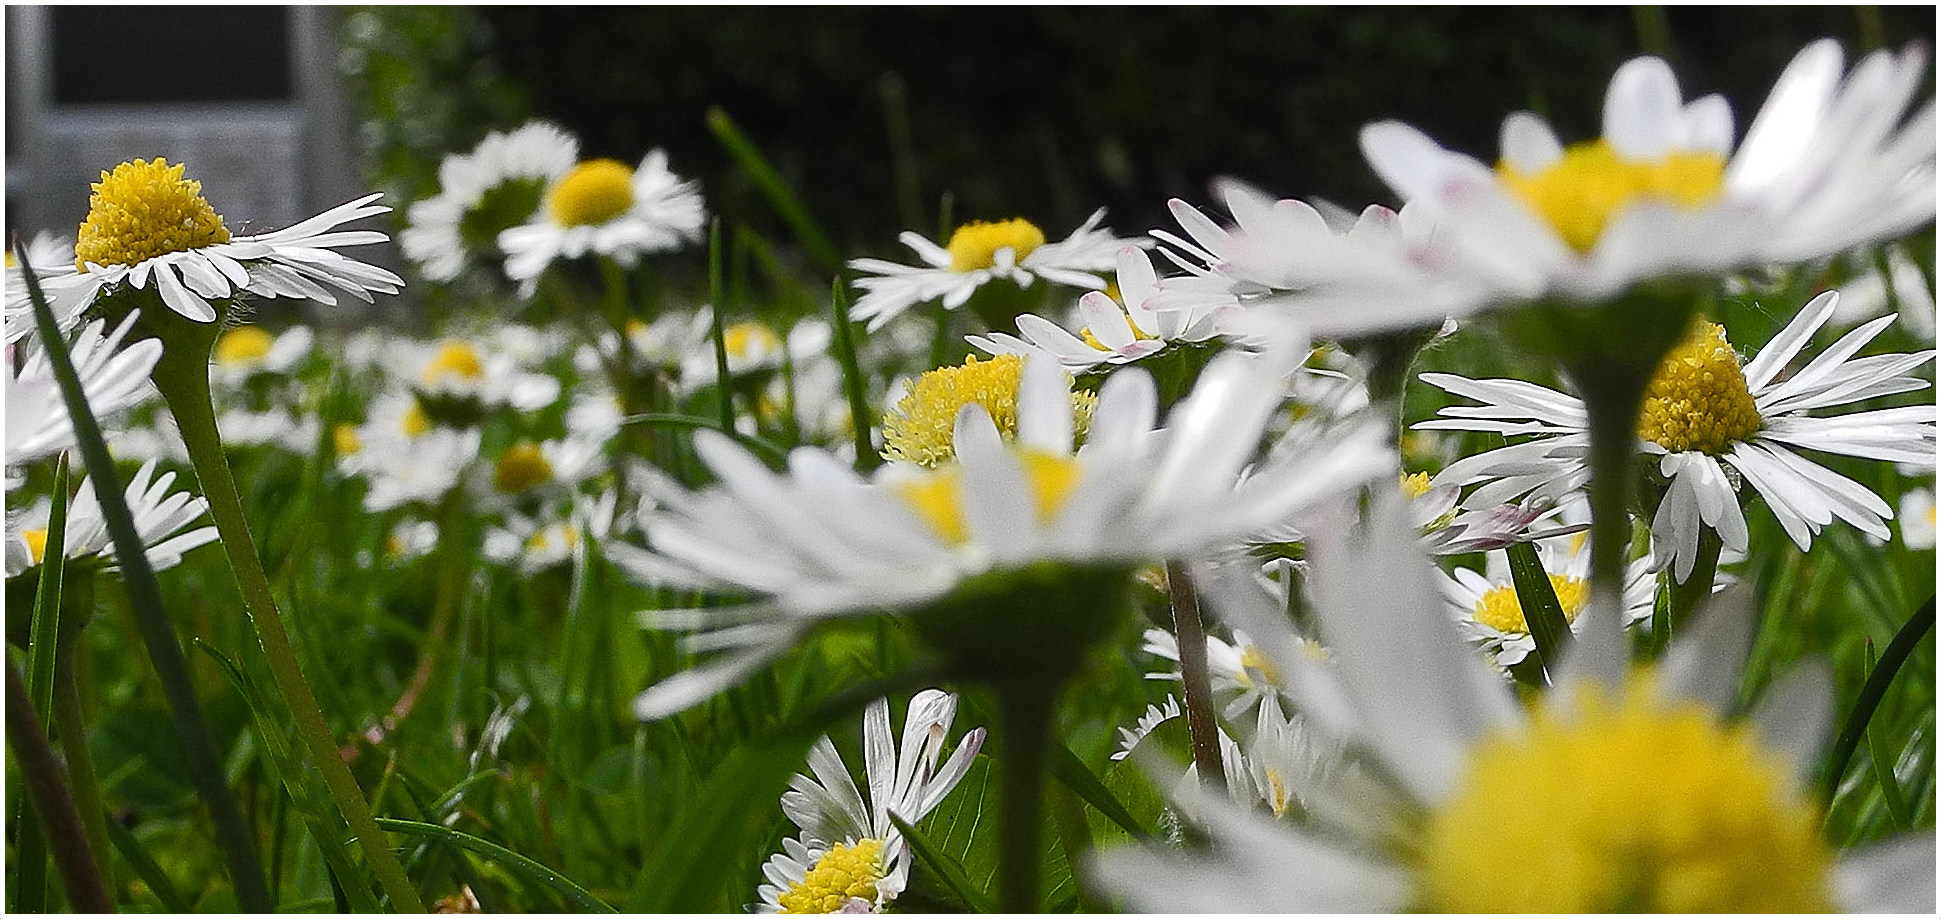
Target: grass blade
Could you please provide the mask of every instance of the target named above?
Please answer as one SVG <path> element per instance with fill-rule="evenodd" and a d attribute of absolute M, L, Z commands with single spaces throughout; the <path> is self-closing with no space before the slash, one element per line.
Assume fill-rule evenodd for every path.
<path fill-rule="evenodd" d="M 723 430 L 715 420 L 686 415 L 667 413 L 645 413 L 623 417 L 620 422 L 623 426 L 632 424 L 697 429 L 705 428 L 723 433 L 745 447 L 771 461 L 771 465 L 779 468 L 787 463 L 787 455 L 781 449 L 758 438 L 749 437 L 731 428 Z"/>
<path fill-rule="evenodd" d="M 1935 600 L 1931 596 L 1900 629 L 1884 651 L 1879 665 L 1867 679 L 1831 751 L 1821 783 L 1821 801 L 1831 801 L 1851 757 L 1865 733 L 1866 728 L 1888 687 L 1920 639 L 1935 625 Z"/>
<path fill-rule="evenodd" d="M 62 589 L 65 567 L 65 535 L 69 480 L 68 454 L 63 451 L 57 460 L 51 506 L 42 551 L 41 566 L 31 624 L 29 690 L 36 714 L 45 726 L 50 720 L 56 666 Z"/>
<path fill-rule="evenodd" d="M 734 415 L 729 366 L 726 346 L 724 313 L 727 307 L 723 277 L 722 244 L 719 218 L 711 222 L 710 230 L 708 264 L 713 346 L 717 375 L 717 390 L 719 398 L 720 430 L 730 432 L 735 430 Z"/>
<path fill-rule="evenodd" d="M 615 913 L 614 908 L 563 876 L 542 864 L 511 850 L 475 836 L 435 824 L 379 817 L 376 822 L 384 830 L 445 841 L 492 860 L 513 873 L 541 884 L 587 912 L 600 913 Z"/>
<path fill-rule="evenodd" d="M 190 902 L 179 890 L 173 881 L 148 854 L 130 830 L 114 819 L 107 819 L 105 823 L 111 844 L 160 902 L 166 911 L 185 914 L 191 910 Z"/>
<path fill-rule="evenodd" d="M 50 844 L 56 866 L 65 883 L 69 909 L 78 912 L 114 912 L 114 906 L 98 873 L 61 767 L 34 713 L 17 666 L 9 656 L 7 664 L 6 713 L 8 743 L 24 773 L 32 807 Z"/>
<path fill-rule="evenodd" d="M 793 230 L 812 256 L 830 273 L 840 275 L 845 268 L 837 250 L 803 204 L 755 145 L 744 135 L 725 111 L 715 107 L 706 114 L 709 129 L 737 163 L 755 183 L 778 214 Z"/>
<path fill-rule="evenodd" d="M 1894 774 L 1892 757 L 1886 747 L 1880 733 L 1870 722 L 1865 732 L 1872 768 L 1881 790 L 1883 801 L 1897 830 L 1905 831 L 1911 827 L 1911 820 L 1902 790 Z M 1864 677 L 1870 677 L 1876 666 L 1876 655 L 1872 638 L 1865 640 Z"/>
<path fill-rule="evenodd" d="M 996 904 L 975 885 L 970 882 L 961 865 L 939 850 L 912 826 L 894 814 L 889 814 L 889 818 L 899 830 L 917 856 L 932 867 L 964 904 L 980 914 L 996 912 Z"/>
<path fill-rule="evenodd" d="M 879 466 L 882 460 L 874 448 L 870 433 L 874 423 L 874 416 L 868 405 L 864 377 L 858 361 L 853 328 L 850 320 L 843 280 L 839 276 L 832 285 L 832 322 L 835 356 L 841 368 L 845 391 L 849 402 L 854 442 L 857 453 L 856 466 L 859 471 L 866 472 Z"/>
<path fill-rule="evenodd" d="M 1519 604 L 1536 645 L 1534 653 L 1548 672 L 1551 662 L 1560 659 L 1570 637 L 1568 623 L 1554 589 L 1532 543 L 1516 543 L 1506 548 Z"/>

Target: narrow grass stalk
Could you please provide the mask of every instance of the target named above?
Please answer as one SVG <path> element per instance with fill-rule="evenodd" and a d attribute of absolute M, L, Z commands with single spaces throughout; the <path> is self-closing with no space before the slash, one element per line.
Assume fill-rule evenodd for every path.
<path fill-rule="evenodd" d="M 147 853 L 131 831 L 116 821 L 104 820 L 111 843 L 137 875 L 155 896 L 167 912 L 186 913 L 191 910 L 190 902 L 179 890 L 173 881 Z"/>
<path fill-rule="evenodd" d="M 1622 593 L 1631 535 L 1629 507 L 1633 492 L 1632 469 L 1636 425 L 1646 381 L 1639 379 L 1633 387 L 1607 380 L 1608 386 L 1580 380 L 1589 423 L 1591 481 L 1587 486 L 1592 517 L 1590 536 L 1591 613 L 1621 621 Z"/>
<path fill-rule="evenodd" d="M 1527 543 L 1517 543 L 1505 548 L 1520 608 L 1536 646 L 1533 653 L 1547 677 L 1556 661 L 1560 661 L 1567 651 L 1571 637 L 1569 625 L 1553 586 L 1534 545 Z"/>
<path fill-rule="evenodd" d="M 101 914 L 114 911 L 114 904 L 108 895 L 90 850 L 59 762 L 29 701 L 27 689 L 17 667 L 10 656 L 7 664 L 6 717 L 8 742 L 25 776 L 33 810 L 47 836 L 57 868 L 63 879 L 71 911 Z"/>
<path fill-rule="evenodd" d="M 63 451 L 57 460 L 54 485 L 31 623 L 28 686 L 35 713 L 45 721 L 50 716 L 59 645 L 63 582 L 65 578 L 65 531 L 69 481 L 68 455 Z"/>
<path fill-rule="evenodd" d="M 858 470 L 866 472 L 882 464 L 881 457 L 876 453 L 870 434 L 874 420 L 867 401 L 864 378 L 859 363 L 843 280 L 839 275 L 832 284 L 832 304 L 833 346 L 840 365 L 851 414 L 852 432 L 857 453 L 856 466 Z"/>
<path fill-rule="evenodd" d="M 380 825 L 392 831 L 444 841 L 492 860 L 509 872 L 537 882 L 559 894 L 581 909 L 596 913 L 614 913 L 613 907 L 550 868 L 509 849 L 471 835 L 436 824 L 385 818 L 380 818 Z"/>
<path fill-rule="evenodd" d="M 91 615 L 94 598 L 92 573 L 86 573 L 65 591 L 63 603 L 68 608 L 57 643 L 59 660 L 55 675 L 53 714 L 57 732 L 68 766 L 71 789 L 82 826 L 102 877 L 110 880 L 113 876 L 109 855 L 110 845 L 104 818 L 104 809 L 91 753 L 88 746 L 87 729 L 82 703 L 87 671 L 84 667 L 78 642 Z"/>
<path fill-rule="evenodd" d="M 1200 783 L 1209 790 L 1224 790 L 1225 783 L 1213 703 L 1205 633 L 1196 592 L 1185 566 L 1177 562 L 1168 562 L 1166 571 L 1182 677 L 1192 754 Z"/>
<path fill-rule="evenodd" d="M 838 251 L 799 199 L 755 145 L 743 134 L 730 116 L 721 108 L 712 108 L 706 115 L 709 129 L 767 199 L 770 204 L 795 233 L 808 251 L 829 273 L 841 275 L 844 265 Z"/>
<path fill-rule="evenodd" d="M 708 264 L 713 346 L 717 373 L 717 387 L 721 430 L 727 432 L 735 430 L 729 367 L 725 339 L 725 327 L 726 293 L 723 277 L 722 244 L 719 218 L 710 223 Z"/>
<path fill-rule="evenodd" d="M 1674 636 L 1689 620 L 1690 615 L 1709 598 L 1722 550 L 1722 541 L 1716 531 L 1708 527 L 1700 526 L 1698 536 L 1697 557 L 1689 577 L 1683 582 L 1673 581 L 1662 622 L 1654 621 L 1653 649 L 1660 653 L 1669 646 Z M 1666 577 L 1675 578 L 1668 568 Z"/>
<path fill-rule="evenodd" d="M 77 443 L 89 473 L 143 640 L 177 724 L 184 766 L 197 793 L 209 810 L 212 826 L 235 885 L 239 907 L 248 912 L 268 912 L 271 903 L 250 831 L 226 783 L 216 745 L 204 719 L 181 647 L 163 603 L 158 582 L 149 562 L 101 430 L 89 407 L 66 345 L 24 252 L 17 259 L 34 311 L 39 334 L 69 411 Z"/>
<path fill-rule="evenodd" d="M 1892 752 L 1887 748 L 1879 731 L 1875 731 L 1870 721 L 1865 732 L 1872 767 L 1881 791 L 1883 802 L 1896 829 L 1902 831 L 1908 830 L 1912 823 L 1903 792 L 1895 776 Z M 1875 646 L 1869 637 L 1865 642 L 1865 653 L 1863 678 L 1870 677 L 1876 666 Z"/>
<path fill-rule="evenodd" d="M 221 444 L 209 388 L 208 352 L 179 341 L 170 342 L 152 375 L 178 425 L 233 572 L 238 581 L 249 616 L 280 692 L 285 696 L 311 763 L 321 772 L 331 796 L 364 851 L 367 863 L 396 909 L 423 913 L 424 907 L 375 822 L 358 784 L 339 754 L 337 745 L 300 667 L 249 532 L 239 495 Z"/>
<path fill-rule="evenodd" d="M 999 686 L 999 723 L 1003 733 L 1003 746 L 1000 764 L 1001 813 L 999 831 L 998 895 L 1000 911 L 1007 913 L 1033 913 L 1040 912 L 1042 832 L 1047 746 L 1051 741 L 1052 718 L 1058 689 L 1033 683 Z"/>
<path fill-rule="evenodd" d="M 1830 753 L 1820 787 L 1822 801 L 1831 801 L 1847 766 L 1886 690 L 1919 641 L 1935 625 L 1935 599 L 1931 596 L 1923 605 L 1900 629 L 1884 651 L 1878 666 L 1868 677 Z"/>

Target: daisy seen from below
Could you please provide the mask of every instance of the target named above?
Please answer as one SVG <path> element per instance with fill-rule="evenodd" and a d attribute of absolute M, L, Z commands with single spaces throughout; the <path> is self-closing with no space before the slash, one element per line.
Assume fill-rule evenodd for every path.
<path fill-rule="evenodd" d="M 1689 577 L 1697 558 L 1700 526 L 1715 531 L 1726 550 L 1745 552 L 1748 538 L 1739 495 L 1741 481 L 1759 495 L 1802 551 L 1819 530 L 1836 518 L 1885 540 L 1893 510 L 1867 488 L 1798 454 L 1801 448 L 1934 469 L 1936 411 L 1932 404 L 1879 409 L 1829 417 L 1808 416 L 1810 411 L 1929 387 L 1928 381 L 1908 374 L 1932 360 L 1935 352 L 1853 356 L 1895 319 L 1883 316 L 1852 330 L 1793 374 L 1779 378 L 1833 313 L 1837 292 L 1817 296 L 1751 360 L 1741 364 L 1719 326 L 1701 321 L 1667 358 L 1651 381 L 1637 429 L 1637 451 L 1653 458 L 1668 485 L 1651 525 L 1655 569 L 1670 566 L 1680 582 Z M 1588 440 L 1584 407 L 1576 397 L 1514 379 L 1476 381 L 1448 374 L 1423 374 L 1424 382 L 1484 404 L 1444 408 L 1440 418 L 1417 427 L 1495 432 L 1506 436 L 1535 435 L 1534 439 L 1459 460 L 1436 476 L 1439 484 L 1481 484 L 1466 500 L 1487 505 L 1528 492 L 1551 493 L 1573 489 L 1589 477 L 1582 451 Z"/>
<path fill-rule="evenodd" d="M 867 707 L 862 725 L 867 796 L 858 788 L 831 740 L 825 735 L 809 750 L 809 775 L 795 775 L 781 801 L 784 812 L 802 832 L 798 838 L 784 840 L 784 851 L 771 857 L 762 871 L 768 882 L 757 888 L 762 902 L 751 904 L 750 911 L 768 913 L 882 912 L 906 888 L 914 857 L 890 815 L 914 825 L 945 799 L 967 773 L 987 734 L 982 727 L 965 733 L 941 768 L 937 764 L 956 713 L 956 695 L 930 688 L 911 698 L 900 741 L 892 731 L 888 701 L 880 698 Z"/>
<path fill-rule="evenodd" d="M 1106 292 L 1090 291 L 1081 296 L 1076 308 L 1084 323 L 1077 335 L 1036 314 L 1024 313 L 1016 319 L 1020 335 L 997 331 L 967 337 L 968 343 L 991 355 L 1044 353 L 1054 357 L 1071 372 L 1084 372 L 1101 364 L 1116 365 L 1140 360 L 1173 346 L 1205 343 L 1223 333 L 1222 322 L 1239 309 L 1235 296 L 1218 290 L 1170 292 L 1155 271 L 1147 254 L 1136 246 L 1127 246 L 1118 251 L 1116 297 Z"/>
<path fill-rule="evenodd" d="M 706 218 L 705 205 L 695 182 L 680 179 L 668 167 L 666 153 L 657 149 L 647 154 L 635 168 L 613 159 L 584 160 L 552 182 L 537 213 L 527 222 L 500 232 L 497 242 L 506 255 L 505 273 L 520 284 L 522 295 L 531 296 L 541 273 L 554 261 L 593 255 L 613 260 L 622 267 L 633 267 L 643 255 L 671 251 L 699 241 Z"/>
<path fill-rule="evenodd" d="M 944 308 L 952 311 L 964 305 L 983 285 L 1000 279 L 1018 288 L 1030 288 L 1039 277 L 1053 283 L 1093 290 L 1106 287 L 1099 275 L 1114 268 L 1120 247 L 1139 240 L 1116 238 L 1109 229 L 1100 229 L 1106 211 L 1099 209 L 1066 239 L 1048 243 L 1042 230 L 1024 218 L 963 224 L 942 247 L 914 232 L 904 232 L 898 238 L 917 254 L 923 265 L 911 266 L 874 258 L 853 259 L 848 267 L 864 274 L 855 280 L 855 286 L 864 292 L 851 309 L 852 318 L 867 321 L 871 333 L 913 306 L 940 299 Z"/>
<path fill-rule="evenodd" d="M 211 525 L 177 533 L 207 512 L 207 500 L 184 492 L 170 492 L 177 474 L 168 471 L 156 477 L 156 461 L 150 459 L 131 477 L 124 496 L 151 568 L 158 571 L 177 566 L 187 551 L 217 540 L 217 531 Z M 85 479 L 68 506 L 63 553 L 68 560 L 99 559 L 109 570 L 115 567 L 117 557 L 91 477 Z M 9 518 L 6 554 L 6 576 L 11 579 L 42 563 L 51 504 L 44 498 L 31 510 Z"/>
<path fill-rule="evenodd" d="M 393 273 L 336 252 L 339 247 L 383 243 L 388 237 L 373 230 L 338 230 L 342 225 L 391 210 L 373 203 L 382 195 L 374 193 L 333 208 L 283 230 L 251 236 L 233 236 L 221 217 L 201 195 L 201 182 L 184 178 L 185 165 L 135 159 L 104 172 L 93 186 L 89 214 L 78 231 L 73 264 L 40 279 L 57 320 L 70 323 L 99 298 L 123 290 L 153 290 L 170 310 L 196 323 L 214 323 L 222 312 L 216 306 L 243 296 L 305 298 L 332 305 L 343 295 L 373 303 L 373 293 L 398 293 L 404 282 Z M 27 311 L 24 288 L 18 304 L 10 287 L 8 313 Z"/>
<path fill-rule="evenodd" d="M 414 202 L 407 211 L 407 228 L 398 236 L 402 250 L 430 280 L 445 284 L 458 278 L 473 259 L 482 256 L 499 259 L 498 234 L 526 222 L 538 208 L 546 189 L 572 170 L 579 157 L 579 141 L 569 133 L 546 122 L 534 121 L 510 132 L 491 131 L 470 153 L 447 155 L 438 169 L 439 191 L 435 196 Z"/>
<path fill-rule="evenodd" d="M 1419 131 L 1396 121 L 1365 127 L 1360 145 L 1374 170 L 1409 206 L 1420 208 L 1436 227 L 1436 245 L 1405 250 L 1415 262 L 1468 291 L 1449 300 L 1456 314 L 1499 303 L 1545 300 L 1594 303 L 1617 298 L 1640 282 L 1663 276 L 1719 276 L 1738 269 L 1808 261 L 1911 231 L 1934 218 L 1935 134 L 1931 102 L 1904 119 L 1928 69 L 1923 49 L 1872 52 L 1847 74 L 1839 44 L 1827 39 L 1805 47 L 1790 62 L 1736 149 L 1732 111 L 1716 94 L 1685 102 L 1671 67 L 1656 57 L 1633 58 L 1614 73 L 1604 104 L 1602 138 L 1566 147 L 1542 118 L 1524 111 L 1507 117 L 1501 131 L 1501 162 L 1494 168 L 1441 147 Z"/>
<path fill-rule="evenodd" d="M 643 519 L 652 552 L 613 543 L 607 549 L 616 562 L 641 580 L 755 595 L 740 606 L 644 612 L 648 626 L 703 630 L 684 641 L 692 652 L 729 652 L 650 687 L 635 703 L 640 718 L 665 717 L 721 691 L 790 648 L 805 631 L 829 619 L 892 611 L 912 612 L 925 628 L 970 632 L 962 643 L 938 633 L 927 636 L 939 649 L 954 655 L 989 655 L 1017 663 L 1019 640 L 1000 638 L 975 610 L 995 606 L 1036 623 L 1020 628 L 1091 629 L 1078 615 L 1029 617 L 991 598 L 1022 590 L 1040 604 L 1057 595 L 1087 605 L 1131 582 L 1136 566 L 1236 543 L 1246 534 L 1331 494 L 1351 489 L 1391 459 L 1372 425 L 1306 450 L 1272 452 L 1254 462 L 1292 363 L 1282 355 L 1218 357 L 1159 429 L 1153 379 L 1137 367 L 1111 376 L 1101 390 L 1084 445 L 1074 451 L 1073 396 L 1056 362 L 1028 358 L 1017 396 L 1016 440 L 1007 443 L 982 404 L 957 406 L 950 461 L 933 468 L 894 462 L 865 480 L 824 450 L 800 448 L 790 454 L 788 472 L 777 474 L 725 438 L 698 431 L 696 447 L 722 484 L 705 492 L 662 495 L 662 507 Z M 1031 651 L 1057 659 L 1083 650 L 1050 642 Z"/>
<path fill-rule="evenodd" d="M 1931 911 L 1934 903 L 1934 835 L 1919 832 L 1843 857 L 1821 839 L 1821 814 L 1807 787 L 1833 719 L 1831 671 L 1810 663 L 1779 679 L 1744 721 L 1731 716 L 1753 630 L 1751 601 L 1742 594 L 1723 594 L 1655 669 L 1633 668 L 1618 624 L 1592 609 L 1592 621 L 1561 666 L 1555 688 L 1526 709 L 1460 638 L 1432 592 L 1433 571 L 1394 501 L 1384 500 L 1364 533 L 1317 541 L 1313 565 L 1314 615 L 1333 662 L 1291 682 L 1297 704 L 1349 759 L 1370 765 L 1354 795 L 1331 794 L 1326 782 L 1305 789 L 1314 799 L 1302 821 L 1278 820 L 1184 786 L 1176 796 L 1184 812 L 1204 827 L 1213 848 L 1194 854 L 1130 847 L 1105 852 L 1093 865 L 1092 877 L 1133 909 L 1164 912 L 1556 912 Z M 1516 871 L 1502 870 L 1505 852 L 1519 853 Z M 1303 666 L 1294 654 L 1276 658 L 1283 667 Z"/>

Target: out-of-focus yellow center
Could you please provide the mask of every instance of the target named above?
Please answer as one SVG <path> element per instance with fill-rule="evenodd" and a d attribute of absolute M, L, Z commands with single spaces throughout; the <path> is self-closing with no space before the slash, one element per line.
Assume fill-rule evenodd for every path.
<path fill-rule="evenodd" d="M 432 429 L 432 422 L 420 403 L 414 400 L 401 418 L 401 428 L 408 437 L 415 438 L 422 436 Z"/>
<path fill-rule="evenodd" d="M 957 227 L 946 246 L 951 258 L 951 271 L 965 272 L 994 267 L 998 250 L 1008 248 L 1012 250 L 1014 263 L 1022 260 L 1031 252 L 1046 243 L 1044 232 L 1023 217 L 994 222 L 976 221 Z"/>
<path fill-rule="evenodd" d="M 241 326 L 224 332 L 215 344 L 214 355 L 217 363 L 223 366 L 237 368 L 252 366 L 261 363 L 269 354 L 275 342 L 275 337 L 255 326 Z"/>
<path fill-rule="evenodd" d="M 944 542 L 953 546 L 963 544 L 968 537 L 961 498 L 961 473 L 959 467 L 952 465 L 934 470 L 924 477 L 901 483 L 894 487 L 894 493 L 907 502 Z M 1076 458 L 1027 450 L 1019 453 L 1038 520 L 1042 524 L 1053 520 L 1081 476 L 1082 471 Z"/>
<path fill-rule="evenodd" d="M 869 837 L 852 844 L 838 844 L 816 861 L 803 877 L 777 898 L 782 912 L 824 914 L 841 912 L 851 899 L 858 899 L 874 905 L 878 883 L 883 879 L 885 870 L 881 857 L 883 842 Z"/>
<path fill-rule="evenodd" d="M 1514 585 L 1505 584 L 1491 588 L 1477 602 L 1473 612 L 1476 621 L 1505 634 L 1530 634 Z M 1589 582 L 1584 579 L 1551 573 L 1548 577 L 1562 609 L 1567 623 L 1573 623 L 1586 604 L 1589 596 Z"/>
<path fill-rule="evenodd" d="M 1655 161 L 1624 160 L 1606 141 L 1600 140 L 1570 146 L 1556 163 L 1536 173 L 1523 173 L 1506 162 L 1498 163 L 1498 173 L 1511 192 L 1553 227 L 1566 243 L 1581 253 L 1591 251 L 1610 220 L 1630 206 L 1643 201 L 1665 202 L 1684 209 L 1694 209 L 1713 201 L 1723 189 L 1724 158 L 1712 153 L 1677 151 Z"/>
<path fill-rule="evenodd" d="M 44 557 L 48 535 L 47 528 L 29 528 L 22 531 L 22 537 L 27 546 L 32 564 L 37 565 L 42 563 Z"/>
<path fill-rule="evenodd" d="M 90 211 L 78 230 L 75 251 L 77 271 L 90 262 L 100 265 L 134 265 L 150 258 L 227 242 L 232 238 L 221 218 L 200 194 L 201 182 L 183 179 L 185 164 L 170 165 L 159 157 L 153 161 L 133 160 L 101 173 L 101 180 L 91 186 Z"/>
<path fill-rule="evenodd" d="M 1696 451 L 1721 455 L 1734 443 L 1752 438 L 1763 424 L 1738 359 L 1727 340 L 1722 326 L 1701 320 L 1688 337 L 1667 356 L 1648 385 L 1639 420 L 1638 436 L 1674 452 Z"/>
<path fill-rule="evenodd" d="M 1024 363 L 1019 355 L 1000 355 L 983 362 L 971 354 L 961 366 L 934 369 L 920 376 L 882 421 L 885 459 L 934 467 L 954 459 L 954 431 L 957 415 L 965 405 L 975 402 L 986 410 L 999 432 L 1007 440 L 1016 437 L 1017 399 Z M 1082 390 L 1072 393 L 1075 437 L 1082 439 L 1096 404 L 1096 395 Z"/>
<path fill-rule="evenodd" d="M 341 457 L 353 455 L 361 450 L 361 440 L 354 425 L 346 423 L 340 423 L 333 428 L 333 444 L 337 455 Z"/>
<path fill-rule="evenodd" d="M 1665 701 L 1639 676 L 1619 699 L 1587 683 L 1575 686 L 1576 710 L 1560 712 L 1555 702 L 1540 703 L 1527 727 L 1490 735 L 1472 750 L 1464 783 L 1431 817 L 1420 853 L 1422 907 L 1434 912 L 1510 912 L 1815 913 L 1831 911 L 1828 847 L 1819 836 L 1820 818 L 1792 786 L 1791 772 L 1780 756 L 1762 747 L 1750 726 L 1723 724 L 1698 703 Z"/>
<path fill-rule="evenodd" d="M 1243 648 L 1240 660 L 1243 670 L 1242 678 L 1244 682 L 1252 683 L 1251 674 L 1257 672 L 1267 684 L 1278 687 L 1284 684 L 1282 674 L 1272 661 L 1256 646 L 1248 645 Z"/>
<path fill-rule="evenodd" d="M 537 530 L 526 540 L 525 547 L 530 552 L 540 552 L 554 547 L 555 541 L 569 551 L 577 547 L 579 540 L 579 535 L 577 529 L 566 523 L 558 523 Z"/>
<path fill-rule="evenodd" d="M 601 225 L 626 213 L 633 205 L 633 169 L 616 160 L 603 158 L 585 161 L 577 165 L 554 185 L 547 196 L 546 204 L 548 212 L 556 224 L 567 227 Z"/>
<path fill-rule="evenodd" d="M 498 491 L 509 493 L 516 492 L 553 480 L 553 467 L 536 443 L 520 442 L 509 447 L 495 464 L 494 484 Z"/>
<path fill-rule="evenodd" d="M 739 362 L 748 362 L 765 354 L 777 352 L 783 346 L 779 336 L 767 326 L 757 322 L 742 322 L 730 326 L 723 330 L 724 349 L 729 359 Z"/>
<path fill-rule="evenodd" d="M 483 362 L 475 348 L 466 343 L 458 341 L 447 341 L 442 344 L 422 372 L 422 381 L 426 387 L 435 387 L 444 382 L 462 382 L 476 381 L 484 376 Z"/>

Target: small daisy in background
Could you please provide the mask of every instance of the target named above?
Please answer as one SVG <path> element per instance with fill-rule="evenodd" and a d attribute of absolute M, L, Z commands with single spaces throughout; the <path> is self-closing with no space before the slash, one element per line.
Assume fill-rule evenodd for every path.
<path fill-rule="evenodd" d="M 1928 550 L 1934 548 L 1936 537 L 1936 506 L 1934 493 L 1931 488 L 1916 488 L 1905 493 L 1900 502 L 1898 518 L 1902 541 L 1909 549 Z"/>
<path fill-rule="evenodd" d="M 13 248 L 9 244 L 4 253 L 5 281 L 4 331 L 6 344 L 11 345 L 35 330 L 35 323 L 27 293 L 24 273 L 19 268 Z M 72 245 L 45 231 L 36 233 L 26 246 L 25 263 L 33 269 L 36 279 L 71 270 L 75 258 Z"/>
<path fill-rule="evenodd" d="M 966 732 L 941 767 L 937 765 L 956 713 L 956 695 L 930 688 L 915 695 L 909 704 L 900 742 L 892 729 L 888 701 L 880 698 L 867 708 L 862 722 L 866 796 L 859 789 L 831 740 L 825 734 L 807 756 L 810 775 L 795 775 L 781 801 L 784 812 L 801 831 L 799 838 L 784 840 L 784 851 L 771 857 L 763 870 L 767 882 L 757 889 L 761 902 L 749 905 L 752 912 L 830 913 L 882 912 L 906 889 L 914 857 L 891 815 L 913 826 L 945 799 L 967 773 L 987 734 L 982 727 Z"/>
<path fill-rule="evenodd" d="M 1100 275 L 1114 268 L 1120 247 L 1143 240 L 1116 238 L 1109 229 L 1100 229 L 1106 211 L 1099 209 L 1065 239 L 1049 243 L 1043 230 L 1024 218 L 963 224 L 942 247 L 914 232 L 904 232 L 898 238 L 917 254 L 923 265 L 911 266 L 874 258 L 851 260 L 849 267 L 864 274 L 853 282 L 863 293 L 851 309 L 852 318 L 867 321 L 872 333 L 915 305 L 941 299 L 945 310 L 961 308 L 983 285 L 1000 279 L 1020 289 L 1030 288 L 1039 277 L 1056 284 L 1098 291 L 1106 286 Z"/>
<path fill-rule="evenodd" d="M 1152 356 L 1172 346 L 1203 344 L 1224 333 L 1222 323 L 1239 310 L 1238 299 L 1221 290 L 1168 291 L 1143 249 L 1129 245 L 1118 252 L 1116 295 L 1093 290 L 1080 296 L 1076 310 L 1083 323 L 1077 335 L 1036 314 L 1026 313 L 1016 318 L 1019 336 L 1000 331 L 966 337 L 967 342 L 991 355 L 1043 353 L 1054 357 L 1072 373 L 1084 372 L 1102 364 L 1119 365 Z"/>
<path fill-rule="evenodd" d="M 1485 649 L 1495 666 L 1506 669 L 1521 663 L 1536 646 L 1506 559 L 1500 552 L 1488 554 L 1484 572 L 1461 566 L 1439 576 L 1438 582 L 1449 612 L 1465 638 Z M 1572 633 L 1580 632 L 1587 621 L 1582 616 L 1589 599 L 1589 556 L 1582 537 L 1537 541 L 1537 554 Z M 1657 587 L 1649 558 L 1641 558 L 1629 563 L 1622 596 L 1623 620 L 1627 629 L 1651 618 Z"/>
<path fill-rule="evenodd" d="M 159 572 L 179 565 L 185 552 L 217 540 L 217 530 L 209 525 L 178 533 L 208 511 L 207 500 L 184 492 L 171 492 L 177 474 L 171 471 L 156 476 L 157 461 L 149 460 L 131 477 L 123 493 L 151 569 Z M 91 478 L 85 478 L 67 507 L 63 554 L 70 561 L 99 560 L 108 571 L 116 568 L 117 554 L 109 535 L 105 518 Z M 6 576 L 11 579 L 42 563 L 48 535 L 51 500 L 42 497 L 30 510 L 7 518 Z"/>
<path fill-rule="evenodd" d="M 573 135 L 547 122 L 534 121 L 510 132 L 491 132 L 469 153 L 448 155 L 438 168 L 439 191 L 435 196 L 414 202 L 407 211 L 407 228 L 398 236 L 401 249 L 429 280 L 445 284 L 457 279 L 475 261 L 500 262 L 499 233 L 528 221 L 540 205 L 547 188 L 571 171 L 579 157 L 579 142 Z"/>
<path fill-rule="evenodd" d="M 623 267 L 633 267 L 643 255 L 671 251 L 699 241 L 707 218 L 704 203 L 696 183 L 681 179 L 669 170 L 665 152 L 656 149 L 645 156 L 635 168 L 612 158 L 582 161 L 548 186 L 541 209 L 527 222 L 499 233 L 498 244 L 506 255 L 505 273 L 520 284 L 521 296 L 532 296 L 541 273 L 556 260 L 594 255 L 612 260 Z"/>

